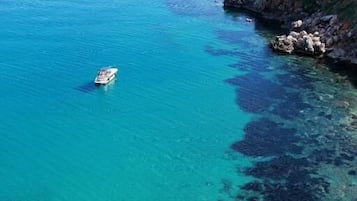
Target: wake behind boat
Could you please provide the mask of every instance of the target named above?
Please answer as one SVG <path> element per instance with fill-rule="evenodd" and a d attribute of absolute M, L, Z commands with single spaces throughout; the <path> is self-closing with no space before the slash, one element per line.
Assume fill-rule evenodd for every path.
<path fill-rule="evenodd" d="M 94 82 L 96 83 L 94 84 L 106 84 L 110 82 L 115 78 L 118 71 L 118 68 L 112 67 L 111 66 L 109 67 L 102 68 L 99 70 Z"/>

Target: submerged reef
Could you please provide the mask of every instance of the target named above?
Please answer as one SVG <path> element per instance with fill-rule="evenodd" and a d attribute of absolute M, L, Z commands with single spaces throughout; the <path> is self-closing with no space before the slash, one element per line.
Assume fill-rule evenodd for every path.
<path fill-rule="evenodd" d="M 289 128 L 284 128 L 282 125 L 272 121 L 272 120 L 265 118 L 260 118 L 262 119 L 248 123 L 244 129 L 245 135 L 244 139 L 233 144 L 231 147 L 234 150 L 244 154 L 244 155 L 256 157 L 261 156 L 277 156 L 282 155 L 288 152 L 295 153 L 301 153 L 302 148 L 294 144 L 299 140 L 295 134 L 297 130 Z"/>
<path fill-rule="evenodd" d="M 352 192 L 357 192 L 357 185 L 352 182 L 356 174 L 357 161 L 356 126 L 355 105 L 352 100 L 356 95 L 348 95 L 349 91 L 353 90 L 346 79 L 332 73 L 326 68 L 320 66 L 310 59 L 269 55 L 264 62 L 264 58 L 267 53 L 255 54 L 258 62 L 262 61 L 263 65 L 258 66 L 254 64 L 250 65 L 244 58 L 249 58 L 249 53 L 238 49 L 229 50 L 207 47 L 206 52 L 216 56 L 225 55 L 239 58 L 239 63 L 228 65 L 246 73 L 226 80 L 227 83 L 234 87 L 236 94 L 236 103 L 243 111 L 256 114 L 255 118 L 245 126 L 243 139 L 232 143 L 231 149 L 250 158 L 254 161 L 252 166 L 244 168 L 239 167 L 238 171 L 254 179 L 242 186 L 234 194 L 230 188 L 229 195 L 235 200 L 275 201 L 328 200 L 355 200 L 357 195 Z M 223 37 L 222 32 L 217 32 L 218 37 Z M 232 186 L 234 181 L 225 181 Z M 274 71 L 268 70 L 273 67 Z"/>

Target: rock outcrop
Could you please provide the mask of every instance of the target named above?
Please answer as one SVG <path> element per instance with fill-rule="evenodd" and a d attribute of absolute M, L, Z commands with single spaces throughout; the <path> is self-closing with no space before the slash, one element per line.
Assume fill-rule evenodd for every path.
<path fill-rule="evenodd" d="M 292 0 L 224 0 L 224 7 L 231 7 L 242 8 L 258 13 L 267 19 L 272 19 L 284 22 L 288 22 L 303 15 L 308 16 L 308 14 L 302 12 L 302 8 L 303 4 L 301 0 L 296 1 Z"/>
<path fill-rule="evenodd" d="M 224 7 L 233 7 L 245 9 L 258 13 L 264 18 L 278 20 L 286 25 L 290 25 L 290 33 L 287 35 L 277 36 L 271 43 L 271 47 L 276 51 L 289 54 L 296 53 L 317 56 L 325 56 L 337 62 L 341 61 L 347 63 L 353 64 L 357 66 L 357 21 L 340 20 L 339 15 L 343 15 L 344 9 L 336 11 L 337 14 L 329 14 L 322 9 L 327 3 L 322 0 L 270 0 L 224 0 Z M 343 5 L 345 9 L 347 3 L 357 6 L 353 0 L 343 0 L 333 7 Z M 351 14 L 357 17 L 357 12 Z M 352 20 L 357 18 L 352 17 Z"/>
<path fill-rule="evenodd" d="M 275 40 L 271 42 L 271 47 L 276 51 L 289 54 L 296 53 L 298 53 L 310 55 L 320 55 L 325 53 L 326 52 L 325 43 L 320 42 L 320 36 L 318 32 L 311 33 L 307 33 L 306 31 L 297 32 L 293 31 L 291 31 L 289 35 L 276 36 Z"/>

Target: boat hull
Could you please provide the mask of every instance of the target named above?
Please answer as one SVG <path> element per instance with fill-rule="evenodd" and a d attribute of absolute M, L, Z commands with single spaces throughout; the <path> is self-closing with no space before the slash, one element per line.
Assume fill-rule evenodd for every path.
<path fill-rule="evenodd" d="M 106 80 L 101 80 L 95 79 L 94 83 L 99 85 L 103 85 L 107 84 L 113 80 L 115 79 L 116 75 L 117 74 L 114 74 Z"/>
<path fill-rule="evenodd" d="M 116 78 L 116 73 L 117 75 L 118 69 L 116 68 L 109 68 L 111 69 L 106 69 L 106 71 L 109 71 L 110 76 L 101 76 L 99 75 L 95 78 L 94 83 L 98 85 L 103 85 L 107 84 Z"/>

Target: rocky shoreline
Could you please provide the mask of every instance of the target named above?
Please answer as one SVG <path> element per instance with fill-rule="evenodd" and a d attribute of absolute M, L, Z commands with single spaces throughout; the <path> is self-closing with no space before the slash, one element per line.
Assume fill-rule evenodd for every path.
<path fill-rule="evenodd" d="M 326 58 L 333 62 L 347 64 L 357 68 L 357 26 L 341 19 L 338 14 L 329 14 L 313 7 L 304 5 L 304 1 L 294 0 L 283 1 L 279 0 L 224 0 L 224 8 L 240 8 L 254 12 L 266 19 L 277 20 L 286 25 L 290 26 L 290 33 L 287 35 L 276 36 L 275 40 L 271 41 L 271 48 L 275 51 L 287 54 L 300 54 L 314 56 L 321 58 Z"/>

